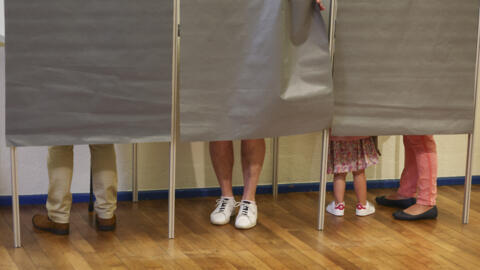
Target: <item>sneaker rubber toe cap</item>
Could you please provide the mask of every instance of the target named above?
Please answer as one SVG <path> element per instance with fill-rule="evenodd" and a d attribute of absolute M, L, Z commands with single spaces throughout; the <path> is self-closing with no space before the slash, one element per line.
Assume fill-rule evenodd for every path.
<path fill-rule="evenodd" d="M 227 215 L 224 213 L 212 213 L 210 217 L 211 223 L 215 225 L 223 225 L 227 224 L 230 220 L 230 218 L 225 216 Z"/>
<path fill-rule="evenodd" d="M 236 228 L 241 229 L 249 229 L 255 226 L 256 225 L 256 221 L 250 221 L 250 219 L 246 216 L 240 216 L 236 219 L 235 226 Z"/>

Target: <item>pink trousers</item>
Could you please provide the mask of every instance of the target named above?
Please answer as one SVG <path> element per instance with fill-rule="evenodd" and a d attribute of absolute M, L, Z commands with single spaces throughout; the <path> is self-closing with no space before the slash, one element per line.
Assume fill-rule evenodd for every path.
<path fill-rule="evenodd" d="M 398 195 L 405 197 L 417 197 L 417 204 L 429 206 L 433 206 L 436 205 L 437 188 L 437 157 L 436 144 L 433 136 L 429 135 L 414 136 L 412 135 L 405 135 L 403 138 L 405 150 L 405 165 L 400 182 L 400 187 L 398 190 Z"/>

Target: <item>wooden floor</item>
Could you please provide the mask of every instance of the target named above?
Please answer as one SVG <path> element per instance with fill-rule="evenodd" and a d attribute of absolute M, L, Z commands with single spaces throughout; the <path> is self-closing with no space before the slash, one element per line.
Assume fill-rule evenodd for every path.
<path fill-rule="evenodd" d="M 269 194 L 257 197 L 260 211 L 258 227 L 247 231 L 237 231 L 232 224 L 220 227 L 209 225 L 209 214 L 214 206 L 215 198 L 177 199 L 176 240 L 167 240 L 167 201 L 145 201 L 135 204 L 124 202 L 120 203 L 117 211 L 118 227 L 115 232 L 100 233 L 94 229 L 92 216 L 87 214 L 87 204 L 75 204 L 72 210 L 71 235 L 64 237 L 33 231 L 31 223 L 32 214 L 45 211 L 42 206 L 22 206 L 21 211 L 23 249 L 12 249 L 11 210 L 5 207 L 0 208 L 0 269 L 249 269 L 480 269 L 480 186 L 473 186 L 470 225 L 461 225 L 463 186 L 452 187 L 440 187 L 438 204 L 440 215 L 437 221 L 405 222 L 396 221 L 391 218 L 392 209 L 377 206 L 377 212 L 374 216 L 359 218 L 354 215 L 354 193 L 348 191 L 346 216 L 342 218 L 327 215 L 326 229 L 323 233 L 315 230 L 317 193 L 299 193 L 281 194 L 278 201 L 274 202 Z M 372 190 L 369 194 L 369 200 L 374 201 L 374 197 L 389 191 L 383 190 Z M 332 198 L 330 193 L 327 200 Z"/>

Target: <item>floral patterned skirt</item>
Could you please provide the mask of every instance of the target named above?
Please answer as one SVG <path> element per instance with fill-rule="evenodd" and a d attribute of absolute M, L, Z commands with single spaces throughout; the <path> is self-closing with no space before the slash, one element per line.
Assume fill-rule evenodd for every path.
<path fill-rule="evenodd" d="M 330 147 L 328 163 L 328 174 L 348 173 L 366 169 L 368 167 L 377 164 L 379 161 L 379 155 L 377 152 L 373 136 L 365 139 L 349 141 L 330 141 Z"/>

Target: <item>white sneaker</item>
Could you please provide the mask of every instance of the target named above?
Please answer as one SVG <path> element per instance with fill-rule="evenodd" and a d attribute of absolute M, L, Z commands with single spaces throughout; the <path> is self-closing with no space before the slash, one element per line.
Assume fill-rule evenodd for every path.
<path fill-rule="evenodd" d="M 367 201 L 366 205 L 365 206 L 359 203 L 357 204 L 356 209 L 356 215 L 359 216 L 367 216 L 375 213 L 375 207 Z"/>
<path fill-rule="evenodd" d="M 257 220 L 257 206 L 255 202 L 248 201 L 244 200 L 242 200 L 240 204 L 240 208 L 238 214 L 236 218 L 235 227 L 238 229 L 249 229 L 255 226 L 256 226 Z"/>
<path fill-rule="evenodd" d="M 326 211 L 329 213 L 336 216 L 344 216 L 345 203 L 344 202 L 337 204 L 336 205 L 335 201 L 333 201 L 327 206 Z"/>
<path fill-rule="evenodd" d="M 217 225 L 225 225 L 225 224 L 229 223 L 231 216 L 233 216 L 236 203 L 234 198 L 232 197 L 221 197 L 221 198 L 217 200 L 217 206 L 215 210 L 210 214 L 211 223 Z"/>

